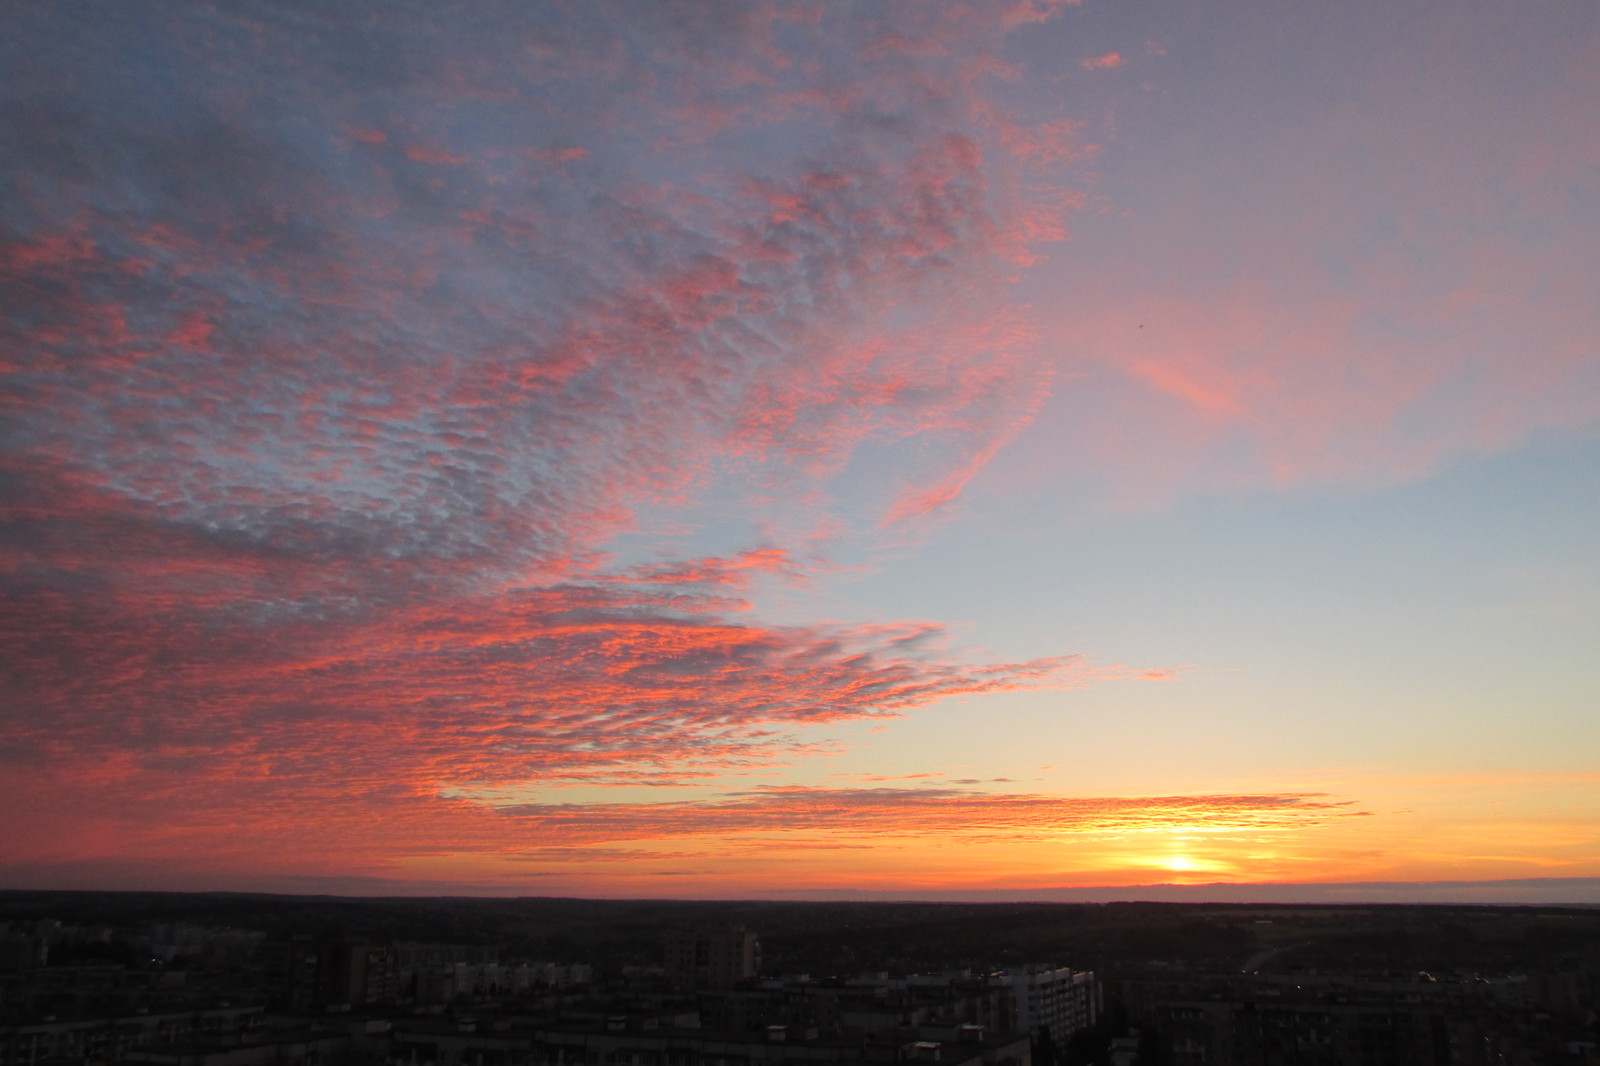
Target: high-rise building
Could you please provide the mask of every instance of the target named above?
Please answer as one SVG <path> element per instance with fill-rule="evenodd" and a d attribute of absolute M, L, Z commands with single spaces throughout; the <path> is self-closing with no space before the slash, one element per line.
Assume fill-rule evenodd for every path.
<path fill-rule="evenodd" d="M 1044 1036 L 1058 1043 L 1075 1033 L 1093 1026 L 1099 1014 L 1099 989 L 1092 971 L 1076 971 L 1066 967 L 1030 966 L 998 975 L 990 980 L 1010 987 L 1015 1003 L 1017 1030 L 1038 1038 Z"/>
<path fill-rule="evenodd" d="M 665 949 L 665 973 L 669 984 L 677 991 L 729 988 L 756 976 L 758 970 L 759 948 L 756 936 L 740 923 L 675 931 L 667 935 Z"/>

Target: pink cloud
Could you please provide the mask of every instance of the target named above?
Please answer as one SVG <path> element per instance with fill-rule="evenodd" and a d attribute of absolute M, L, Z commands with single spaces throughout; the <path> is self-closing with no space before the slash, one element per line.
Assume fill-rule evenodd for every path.
<path fill-rule="evenodd" d="M 1138 360 L 1130 368 L 1134 375 L 1146 381 L 1159 390 L 1182 400 L 1210 416 L 1222 419 L 1237 417 L 1245 413 L 1239 399 L 1226 388 L 1207 384 L 1188 376 L 1171 365 L 1153 360 Z"/>
<path fill-rule="evenodd" d="M 1126 61 L 1122 55 L 1116 52 L 1109 52 L 1101 55 L 1084 59 L 1080 62 L 1080 66 L 1087 71 L 1100 71 L 1116 69 L 1125 65 Z"/>
<path fill-rule="evenodd" d="M 441 149 L 424 145 L 409 145 L 404 150 L 405 157 L 414 162 L 432 165 L 443 165 L 456 166 L 464 164 L 468 161 L 464 156 L 457 155 Z"/>
<path fill-rule="evenodd" d="M 729 558 L 711 558 L 683 561 L 635 568 L 629 576 L 630 580 L 654 583 L 727 585 L 737 587 L 747 587 L 753 575 L 762 574 L 777 576 L 796 581 L 805 579 L 805 570 L 785 548 L 768 547 L 743 551 Z"/>
<path fill-rule="evenodd" d="M 1386 484 L 1421 477 L 1451 455 L 1494 453 L 1540 430 L 1577 430 L 1600 415 L 1600 400 L 1578 358 L 1600 326 L 1585 322 L 1575 291 L 1563 292 L 1552 263 L 1537 265 L 1505 248 L 1456 262 L 1462 286 L 1451 292 L 1424 292 L 1420 275 L 1394 272 L 1376 257 L 1341 288 L 1319 285 L 1315 267 L 1275 238 L 1235 278 L 1206 276 L 1203 265 L 1190 265 L 1161 280 L 1133 272 L 1096 281 L 1043 332 L 1075 357 L 1064 372 L 1078 373 L 1076 394 L 1057 396 L 1047 416 L 1056 431 L 1050 464 L 1081 463 L 1125 503 L 1150 503 L 1188 492 L 1306 483 Z M 1376 328 L 1378 323 L 1405 323 L 1404 329 Z M 1543 307 L 1543 319 L 1518 293 Z M 1542 341 L 1518 346 L 1516 336 Z"/>
<path fill-rule="evenodd" d="M 1081 159 L 1070 122 L 1020 129 L 992 96 L 1000 10 L 782 8 L 735 12 L 690 2 L 617 17 L 601 8 L 554 20 L 533 8 L 457 23 L 417 7 L 372 36 L 359 10 L 330 16 L 315 38 L 272 15 L 216 27 L 176 14 L 136 47 L 109 24 L 69 34 L 43 13 L 22 78 L 54 78 L 52 63 L 120 71 L 160 65 L 167 104 L 154 110 L 89 78 L 62 88 L 61 106 L 0 123 L 14 193 L 0 207 L 0 276 L 6 288 L 0 406 L 11 433 L 0 461 L 0 626 L 11 652 L 0 678 L 0 746 L 33 783 L 11 799 L 19 855 L 92 854 L 133 820 L 152 828 L 134 849 L 205 838 L 213 818 L 285 835 L 310 818 L 336 838 L 419 853 L 502 831 L 509 818 L 450 791 L 528 783 L 673 787 L 813 753 L 812 724 L 904 714 L 943 698 L 1129 676 L 1067 656 L 980 664 L 944 649 L 930 623 L 765 625 L 744 598 L 764 578 L 797 585 L 821 573 L 807 535 L 874 538 L 884 519 L 937 514 L 1033 416 L 1051 375 L 1002 287 L 1045 232 L 1031 178 Z M 619 555 L 618 540 L 655 518 L 725 542 L 684 552 L 664 542 Z M 888 489 L 844 476 L 865 452 L 892 452 L 896 479 Z M 710 499 L 727 500 L 729 534 L 702 517 Z M 46 820 L 25 805 L 77 788 Z"/>
<path fill-rule="evenodd" d="M 9 594 L 0 629 L 9 649 L 0 732 L 45 793 L 54 781 L 77 780 L 85 824 L 130 817 L 184 838 L 219 810 L 267 807 L 320 819 L 323 808 L 343 807 L 389 826 L 384 845 L 399 852 L 430 846 L 409 837 L 411 821 L 455 818 L 461 804 L 439 798 L 444 791 L 524 783 L 673 786 L 742 768 L 766 766 L 814 750 L 805 728 L 835 721 L 898 715 L 950 696 L 1087 683 L 1131 674 L 1059 658 L 972 666 L 939 651 L 940 628 L 931 625 L 775 627 L 729 620 L 727 600 L 689 591 L 708 563 L 674 581 L 649 571 L 628 580 L 531 587 L 491 596 L 405 593 L 410 602 L 352 601 L 340 611 L 329 597 L 341 587 L 357 593 L 378 576 L 359 561 L 314 566 L 273 544 L 237 544 L 66 476 L 45 478 L 10 470 L 0 522 L 0 576 Z M 769 549 L 737 558 L 756 570 L 781 572 L 793 564 Z M 73 838 L 63 830 L 37 840 L 30 831 L 14 843 L 66 849 Z M 252 601 L 250 589 L 273 588 L 275 602 Z"/>
<path fill-rule="evenodd" d="M 1024 25 L 1046 21 L 1058 14 L 1063 8 L 1079 6 L 1083 0 L 1016 0 L 1004 12 L 1002 18 L 1003 25 L 1009 29 Z"/>
<path fill-rule="evenodd" d="M 1045 417 L 1053 428 L 1034 463 L 1078 466 L 1123 501 L 1162 502 L 1187 492 L 1311 483 L 1373 486 L 1422 477 L 1446 464 L 1511 449 L 1548 434 L 1587 436 L 1600 416 L 1600 390 L 1591 371 L 1600 322 L 1593 302 L 1595 226 L 1569 196 L 1592 183 L 1596 138 L 1572 125 L 1587 104 L 1600 105 L 1600 80 L 1559 15 L 1533 29 L 1541 49 L 1500 54 L 1491 41 L 1510 24 L 1452 21 L 1410 25 L 1405 36 L 1375 35 L 1364 66 L 1332 69 L 1356 36 L 1318 56 L 1341 87 L 1292 123 L 1233 125 L 1198 108 L 1169 168 L 1125 204 L 1109 196 L 1092 244 L 1076 247 L 1094 269 L 1041 283 L 1040 327 L 1077 389 L 1058 391 Z M 1392 111 L 1379 127 L 1364 122 L 1358 100 L 1385 101 Z M 1270 60 L 1240 57 L 1265 78 Z M 1404 59 L 1433 54 L 1424 71 Z"/>

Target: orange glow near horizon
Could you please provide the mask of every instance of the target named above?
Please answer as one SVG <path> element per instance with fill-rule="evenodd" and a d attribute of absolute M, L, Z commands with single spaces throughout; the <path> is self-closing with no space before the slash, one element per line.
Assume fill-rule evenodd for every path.
<path fill-rule="evenodd" d="M 162 863 L 183 877 L 196 838 L 205 840 L 211 877 L 255 877 L 291 857 L 304 878 L 370 878 L 373 885 L 452 885 L 462 891 L 519 894 L 765 895 L 778 888 L 804 894 L 843 891 L 1011 891 L 1157 884 L 1321 884 L 1357 881 L 1416 881 L 1600 875 L 1595 855 L 1600 819 L 1432 826 L 1424 831 L 1408 817 L 1365 814 L 1341 801 L 1316 797 L 1216 796 L 1081 800 L 971 793 L 965 789 L 786 790 L 699 801 L 493 809 L 458 804 L 447 822 L 418 810 L 405 834 L 375 844 L 360 823 L 322 822 L 307 849 L 302 821 L 279 827 L 237 811 L 209 827 L 192 825 L 176 837 L 109 821 L 97 847 L 134 866 Z M 27 859 L 46 863 L 83 845 L 60 837 L 46 820 Z"/>

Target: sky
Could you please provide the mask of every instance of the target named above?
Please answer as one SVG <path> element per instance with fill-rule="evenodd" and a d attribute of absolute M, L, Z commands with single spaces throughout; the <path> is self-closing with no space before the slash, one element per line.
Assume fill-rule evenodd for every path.
<path fill-rule="evenodd" d="M 710 898 L 1124 898 L 1148 890 L 1261 898 L 1600 902 L 1600 89 L 1600 9 L 1591 3 L 1200 0 L 943 0 L 903 3 L 20 0 L 0 46 L 0 640 L 0 886 Z"/>

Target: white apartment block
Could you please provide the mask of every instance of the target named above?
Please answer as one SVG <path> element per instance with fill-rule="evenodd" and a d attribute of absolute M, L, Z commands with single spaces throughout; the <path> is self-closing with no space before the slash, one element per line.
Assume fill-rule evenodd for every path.
<path fill-rule="evenodd" d="M 1097 1019 L 1100 1006 L 1099 987 L 1092 971 L 1076 971 L 1066 967 L 1030 966 L 1014 971 L 1008 971 L 992 976 L 990 982 L 1009 987 L 1015 1003 L 1017 1031 L 1037 1037 L 1047 1033 L 1052 1041 L 1061 1043 L 1074 1033 L 1091 1027 Z"/>

